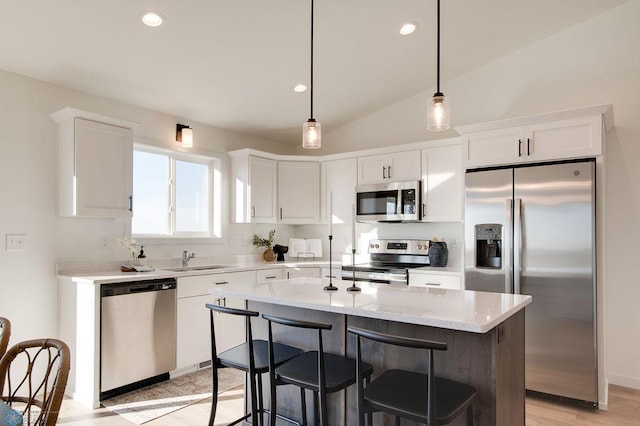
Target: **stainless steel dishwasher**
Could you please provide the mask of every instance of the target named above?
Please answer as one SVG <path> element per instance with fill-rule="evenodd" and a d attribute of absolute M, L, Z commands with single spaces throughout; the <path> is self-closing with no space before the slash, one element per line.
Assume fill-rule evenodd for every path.
<path fill-rule="evenodd" d="M 101 352 L 100 398 L 105 399 L 137 388 L 168 379 L 168 372 L 176 368 L 176 280 L 172 278 L 122 283 L 106 284 L 101 285 Z"/>

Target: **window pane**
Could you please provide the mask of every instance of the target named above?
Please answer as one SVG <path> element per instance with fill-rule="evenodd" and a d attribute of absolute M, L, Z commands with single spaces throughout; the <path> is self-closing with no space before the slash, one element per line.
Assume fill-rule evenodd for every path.
<path fill-rule="evenodd" d="M 169 186 L 170 158 L 164 155 L 155 154 L 134 150 L 133 181 L 133 207 L 132 234 L 168 234 L 170 230 L 169 216 L 170 194 Z"/>
<path fill-rule="evenodd" d="M 175 164 L 176 212 L 176 232 L 209 232 L 209 178 L 207 165 L 176 160 Z"/>

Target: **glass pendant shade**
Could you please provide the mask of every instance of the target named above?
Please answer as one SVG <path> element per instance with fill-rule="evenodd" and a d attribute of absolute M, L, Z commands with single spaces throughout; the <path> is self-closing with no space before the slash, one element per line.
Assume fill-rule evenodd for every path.
<path fill-rule="evenodd" d="M 303 148 L 310 149 L 317 149 L 321 147 L 321 124 L 311 117 L 310 119 L 303 124 Z"/>
<path fill-rule="evenodd" d="M 441 93 L 437 93 L 427 102 L 428 128 L 429 131 L 443 131 L 450 128 L 450 105 L 448 99 Z"/>

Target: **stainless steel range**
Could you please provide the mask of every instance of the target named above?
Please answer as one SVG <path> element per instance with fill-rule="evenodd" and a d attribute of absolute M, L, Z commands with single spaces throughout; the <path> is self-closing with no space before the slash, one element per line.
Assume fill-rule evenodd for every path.
<path fill-rule="evenodd" d="M 430 240 L 399 239 L 378 239 L 369 241 L 368 252 L 370 256 L 369 262 L 360 264 L 342 266 L 342 280 L 353 280 L 355 275 L 355 280 L 391 284 L 408 284 L 408 270 L 416 267 L 429 266 L 429 252 Z"/>

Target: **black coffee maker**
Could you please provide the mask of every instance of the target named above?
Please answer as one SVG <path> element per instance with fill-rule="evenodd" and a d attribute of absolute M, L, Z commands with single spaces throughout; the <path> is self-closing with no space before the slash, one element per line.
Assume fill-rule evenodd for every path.
<path fill-rule="evenodd" d="M 284 254 L 288 252 L 288 246 L 284 246 L 277 244 L 273 246 L 273 251 L 277 254 L 276 261 L 283 262 L 284 260 Z"/>

